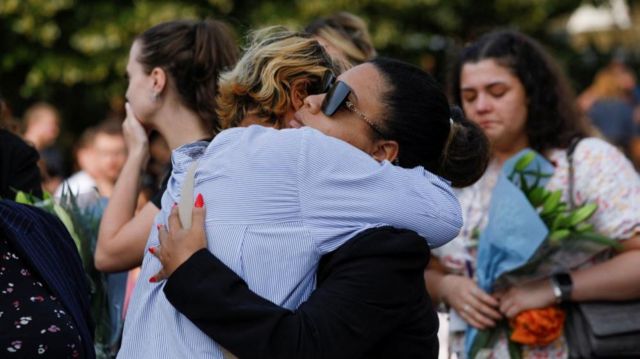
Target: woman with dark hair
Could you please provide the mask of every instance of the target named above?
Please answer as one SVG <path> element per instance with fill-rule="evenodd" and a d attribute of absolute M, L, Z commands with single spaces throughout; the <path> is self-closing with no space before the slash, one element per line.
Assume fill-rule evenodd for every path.
<path fill-rule="evenodd" d="M 224 23 L 214 20 L 196 21 L 182 20 L 159 24 L 138 35 L 132 45 L 127 66 L 127 76 L 129 83 L 127 91 L 126 118 L 122 126 L 128 150 L 127 160 L 119 176 L 101 221 L 95 257 L 96 268 L 102 271 L 113 272 L 131 269 L 141 264 L 144 247 L 155 216 L 161 208 L 160 199 L 166 183 L 156 196 L 134 216 L 140 187 L 140 179 L 149 157 L 149 146 L 146 131 L 153 129 L 165 138 L 171 150 L 189 143 L 211 138 L 220 126 L 215 110 L 215 98 L 217 94 L 217 80 L 220 73 L 234 65 L 237 59 L 238 51 L 231 30 Z"/>
<path fill-rule="evenodd" d="M 561 301 L 624 300 L 640 297 L 639 269 L 637 263 L 640 258 L 640 180 L 630 164 L 618 150 L 600 139 L 591 137 L 591 130 L 576 106 L 575 99 L 562 72 L 538 43 L 523 34 L 512 31 L 497 31 L 484 36 L 463 50 L 452 75 L 452 96 L 468 117 L 482 128 L 492 144 L 492 158 L 487 171 L 477 183 L 460 191 L 459 195 L 464 217 L 464 224 L 460 236 L 434 252 L 439 261 L 433 261 L 426 272 L 427 286 L 434 299 L 451 307 L 453 317 L 458 317 L 473 327 L 481 329 L 493 327 L 502 317 L 513 318 L 523 310 L 547 307 Z M 545 157 L 556 167 L 546 189 L 563 191 L 563 200 L 567 202 L 570 194 L 577 204 L 596 203 L 599 209 L 589 221 L 603 235 L 620 240 L 624 249 L 610 260 L 588 262 L 578 268 L 539 281 L 524 283 L 492 295 L 479 288 L 473 277 L 478 236 L 487 224 L 492 191 L 505 161 L 528 146 Z M 564 336 L 547 346 L 523 346 L 524 357 L 559 358 L 568 356 Z M 461 330 L 449 336 L 453 351 L 464 357 L 463 348 L 465 325 L 459 326 L 452 322 L 452 329 Z M 575 139 L 579 139 L 573 153 L 573 192 L 569 194 L 569 164 L 566 151 Z M 505 337 L 500 339 L 491 352 L 496 358 L 508 355 Z"/>
<path fill-rule="evenodd" d="M 18 136 L 11 131 L 11 127 L 9 121 L 6 117 L 6 105 L 0 92 L 0 199 L 14 199 L 18 190 L 29 193 L 39 198 L 42 197 L 41 177 L 37 164 L 39 157 L 37 150 L 26 143 Z"/>
<path fill-rule="evenodd" d="M 446 97 L 431 77 L 416 67 L 394 60 L 380 58 L 345 72 L 325 93 L 306 97 L 303 107 L 295 113 L 295 130 L 276 131 L 255 127 L 221 132 L 201 158 L 196 178 L 196 192 L 201 191 L 215 203 L 207 211 L 205 222 L 203 208 L 196 208 L 192 230 L 180 231 L 176 211 L 169 217 L 173 237 L 165 238 L 166 231 L 160 230 L 162 245 L 150 248 L 165 267 L 154 279 L 161 279 L 180 266 L 164 288 L 169 301 L 203 331 L 239 357 L 314 357 L 329 358 L 378 357 L 435 357 L 437 353 L 437 321 L 423 283 L 423 271 L 429 257 L 428 243 L 437 246 L 451 209 L 447 198 L 437 194 L 443 185 L 433 181 L 433 174 L 442 176 L 456 185 L 469 185 L 482 174 L 488 160 L 488 143 L 478 127 L 462 118 L 452 119 Z M 291 171 L 288 165 L 268 174 L 270 186 L 259 185 L 262 190 L 258 196 L 269 199 L 272 191 L 288 196 L 281 188 L 289 188 L 304 195 L 298 200 L 303 213 L 286 212 L 288 198 L 275 202 L 280 216 L 287 218 L 287 229 L 273 242 L 268 236 L 265 222 L 283 225 L 277 215 L 254 210 L 245 213 L 260 225 L 261 237 L 245 239 L 241 266 L 224 248 L 234 241 L 232 230 L 227 237 L 213 226 L 228 208 L 223 203 L 233 197 L 216 196 L 211 190 L 216 179 L 207 180 L 206 187 L 200 187 L 198 177 L 216 162 L 211 154 L 222 153 L 228 156 L 237 152 L 237 157 L 219 159 L 218 163 L 233 162 L 232 168 L 225 165 L 225 173 L 240 174 L 242 158 L 253 158 L 245 151 L 272 159 L 269 165 L 291 162 L 289 156 L 305 159 Z M 310 297 L 317 266 L 305 263 L 310 259 L 317 262 L 304 248 L 310 239 L 317 246 L 313 253 L 324 254 L 318 275 L 319 287 Z M 252 181 L 260 182 L 262 167 L 250 167 L 256 170 L 250 181 L 241 181 L 243 190 L 254 194 Z M 412 232 L 381 226 L 385 222 L 393 225 L 419 228 L 426 241 Z M 287 288 L 292 277 L 301 271 L 307 273 L 293 290 Z M 423 219 L 429 228 L 411 222 L 424 211 L 435 220 Z M 295 217 L 300 218 L 303 231 L 297 233 Z M 284 293 L 266 290 L 269 286 L 286 289 Z M 209 251 L 201 223 L 206 223 Z M 395 186 L 399 179 L 393 173 L 402 173 L 401 186 Z M 226 185 L 223 191 L 234 193 L 233 187 Z M 381 225 L 365 226 L 371 220 Z M 246 200 L 234 204 L 244 207 Z M 232 182 L 240 177 L 230 175 Z M 248 233 L 257 230 L 247 226 Z M 430 198 L 424 202 L 415 198 Z"/>

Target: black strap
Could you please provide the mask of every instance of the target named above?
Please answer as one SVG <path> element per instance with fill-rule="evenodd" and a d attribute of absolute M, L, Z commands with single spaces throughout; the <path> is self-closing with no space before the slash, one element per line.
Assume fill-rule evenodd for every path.
<path fill-rule="evenodd" d="M 568 196 L 570 209 L 574 209 L 575 205 L 573 193 L 574 189 L 574 176 L 573 155 L 575 150 L 581 139 L 580 137 L 576 137 L 571 140 L 571 142 L 567 150 L 568 172 Z"/>

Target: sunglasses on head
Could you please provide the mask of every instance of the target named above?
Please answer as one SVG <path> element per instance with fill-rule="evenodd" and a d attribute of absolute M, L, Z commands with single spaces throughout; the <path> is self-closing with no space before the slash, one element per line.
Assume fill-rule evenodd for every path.
<path fill-rule="evenodd" d="M 331 117 L 344 105 L 346 109 L 354 113 L 367 123 L 377 134 L 386 139 L 386 136 L 379 126 L 374 123 L 348 99 L 349 95 L 353 92 L 352 88 L 342 81 L 336 81 L 336 77 L 332 72 L 328 71 L 324 76 L 321 85 L 323 90 L 322 92 L 326 94 L 321 106 L 321 110 L 326 116 Z"/>

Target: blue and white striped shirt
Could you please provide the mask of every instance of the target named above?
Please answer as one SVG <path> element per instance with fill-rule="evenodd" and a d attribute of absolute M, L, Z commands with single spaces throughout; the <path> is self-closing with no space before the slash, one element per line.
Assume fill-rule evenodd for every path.
<path fill-rule="evenodd" d="M 368 228 L 385 225 L 414 230 L 426 238 L 431 247 L 440 246 L 456 236 L 462 224 L 459 204 L 450 187 L 445 181 L 420 167 L 405 170 L 386 161 L 380 164 L 365 153 L 345 142 L 325 135 L 311 128 L 276 130 L 258 126 L 226 130 L 219 134 L 207 148 L 203 142 L 184 146 L 174 151 L 172 158 L 174 169 L 162 202 L 162 211 L 155 220 L 165 224 L 172 204 L 179 201 L 181 186 L 188 168 L 194 159 L 198 159 L 194 193 L 202 193 L 206 206 L 206 229 L 209 250 L 245 280 L 253 291 L 277 304 L 293 310 L 307 299 L 315 286 L 315 275 L 320 256 L 333 250 L 358 233 Z M 163 294 L 161 285 L 148 283 L 148 278 L 160 270 L 160 263 L 146 251 L 143 266 L 126 319 L 123 344 L 118 357 L 137 358 L 222 357 L 219 347 L 172 307 Z M 157 231 L 154 225 L 146 247 L 158 245 Z"/>

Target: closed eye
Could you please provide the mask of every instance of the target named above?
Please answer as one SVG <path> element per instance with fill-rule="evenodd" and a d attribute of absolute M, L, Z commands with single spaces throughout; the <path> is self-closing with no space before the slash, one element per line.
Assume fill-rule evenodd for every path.
<path fill-rule="evenodd" d="M 488 91 L 493 97 L 499 98 L 503 96 L 508 90 L 508 88 L 505 84 L 499 83 L 489 86 Z"/>
<path fill-rule="evenodd" d="M 462 99 L 466 102 L 472 102 L 475 100 L 477 96 L 477 92 L 474 90 L 462 90 L 462 94 L 461 95 Z"/>

